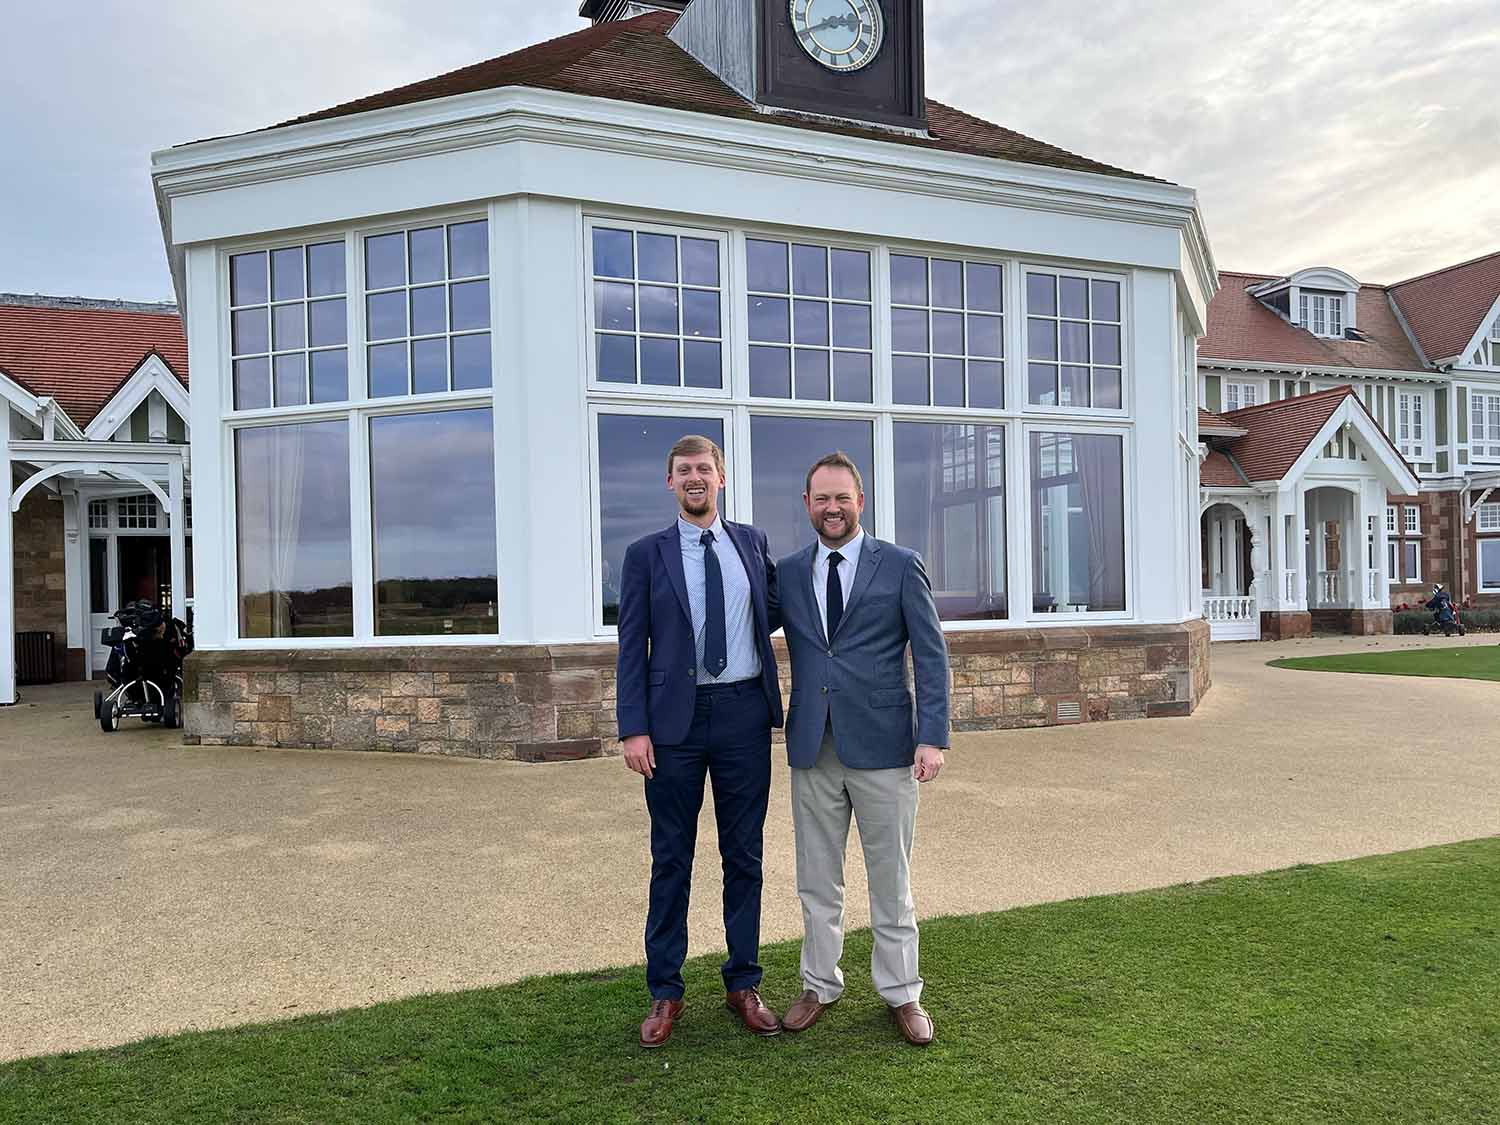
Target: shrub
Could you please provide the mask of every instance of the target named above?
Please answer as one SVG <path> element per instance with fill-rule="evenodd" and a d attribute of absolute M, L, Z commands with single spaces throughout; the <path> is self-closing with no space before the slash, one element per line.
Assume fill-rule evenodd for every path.
<path fill-rule="evenodd" d="M 1398 607 L 1393 613 L 1393 630 L 1395 634 L 1420 635 L 1425 627 L 1433 627 L 1433 614 L 1427 610 Z M 1487 632 L 1500 631 L 1500 609 L 1473 609 L 1459 608 L 1460 619 L 1467 630 L 1473 632 Z"/>

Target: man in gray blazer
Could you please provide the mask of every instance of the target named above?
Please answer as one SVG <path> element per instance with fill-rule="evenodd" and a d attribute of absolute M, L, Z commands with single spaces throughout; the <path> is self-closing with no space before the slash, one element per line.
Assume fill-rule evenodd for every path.
<path fill-rule="evenodd" d="M 949 731 L 949 670 L 945 642 L 926 572 L 917 553 L 866 535 L 859 526 L 865 498 L 859 468 L 841 452 L 822 457 L 808 473 L 804 501 L 818 540 L 778 563 L 781 616 L 792 665 L 792 690 L 785 724 L 796 842 L 797 882 L 806 927 L 800 968 L 805 990 L 782 1019 L 785 1031 L 805 1031 L 843 991 L 844 858 L 851 815 L 857 820 L 864 852 L 874 936 L 871 977 L 905 1039 L 918 1046 L 932 1042 L 933 1022 L 920 1003 L 923 981 L 918 972 L 918 933 L 909 883 L 918 783 L 935 779 L 943 766 Z M 905 674 L 908 646 L 914 671 L 915 702 Z"/>

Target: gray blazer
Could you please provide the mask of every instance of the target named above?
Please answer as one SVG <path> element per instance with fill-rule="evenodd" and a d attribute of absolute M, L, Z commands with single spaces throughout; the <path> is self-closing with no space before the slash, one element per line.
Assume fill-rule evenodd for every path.
<path fill-rule="evenodd" d="M 866 535 L 842 619 L 832 639 L 826 637 L 812 584 L 816 544 L 783 559 L 777 566 L 781 618 L 792 663 L 792 688 L 786 720 L 788 763 L 794 768 L 813 767 L 831 715 L 837 756 L 846 767 L 860 769 L 911 767 L 918 743 L 946 748 L 949 738 L 949 669 L 946 646 L 927 575 L 917 553 Z M 906 677 L 906 650 L 909 643 L 915 677 L 915 705 Z"/>

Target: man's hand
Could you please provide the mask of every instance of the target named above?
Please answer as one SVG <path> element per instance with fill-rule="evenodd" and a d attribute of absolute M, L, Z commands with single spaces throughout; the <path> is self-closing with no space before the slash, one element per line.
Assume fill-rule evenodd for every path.
<path fill-rule="evenodd" d="M 627 767 L 648 779 L 653 777 L 656 764 L 653 744 L 649 735 L 634 735 L 623 739 L 625 763 Z M 942 752 L 937 752 L 940 760 Z"/>
<path fill-rule="evenodd" d="M 940 748 L 924 744 L 917 746 L 913 771 L 914 778 L 918 782 L 925 782 L 935 779 L 944 765 L 944 751 Z"/>

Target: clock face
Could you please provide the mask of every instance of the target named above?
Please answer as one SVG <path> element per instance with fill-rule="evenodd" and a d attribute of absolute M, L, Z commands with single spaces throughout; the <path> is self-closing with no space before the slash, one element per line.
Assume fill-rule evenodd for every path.
<path fill-rule="evenodd" d="M 859 70 L 870 63 L 880 51 L 884 36 L 884 22 L 878 0 L 790 0 L 790 13 L 793 30 L 800 45 L 813 59 L 830 70 L 844 72 Z"/>

